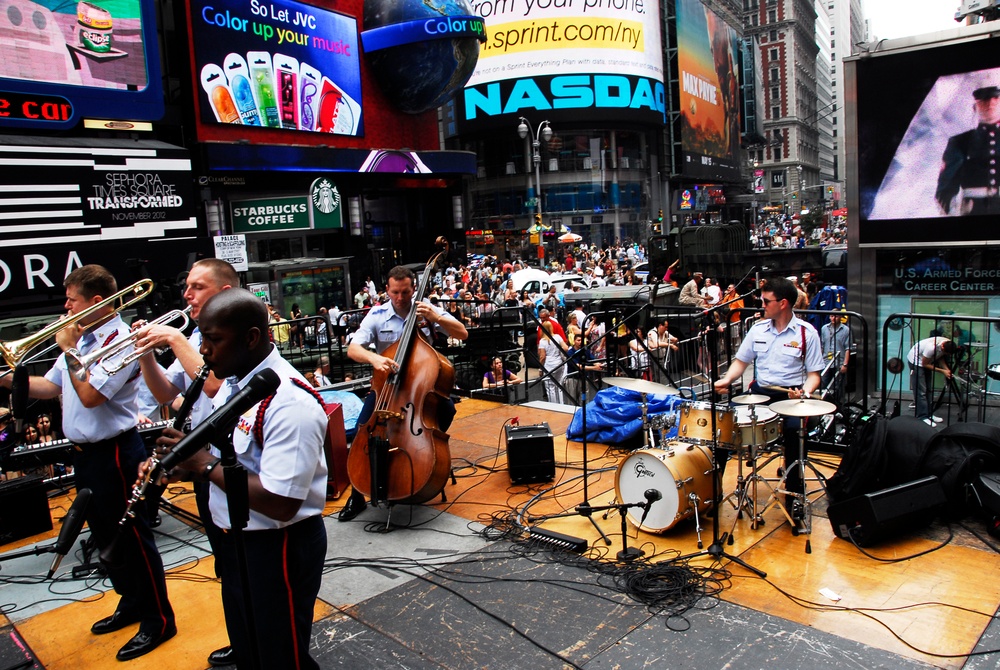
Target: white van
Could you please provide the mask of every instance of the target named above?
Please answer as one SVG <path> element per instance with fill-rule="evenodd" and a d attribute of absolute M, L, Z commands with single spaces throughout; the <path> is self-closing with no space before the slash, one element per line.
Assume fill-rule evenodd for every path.
<path fill-rule="evenodd" d="M 551 276 L 547 272 L 536 269 L 528 268 L 512 273 L 511 278 L 513 281 L 513 288 L 519 295 L 522 290 L 526 290 L 530 293 L 534 293 L 539 294 L 547 292 L 551 283 Z"/>

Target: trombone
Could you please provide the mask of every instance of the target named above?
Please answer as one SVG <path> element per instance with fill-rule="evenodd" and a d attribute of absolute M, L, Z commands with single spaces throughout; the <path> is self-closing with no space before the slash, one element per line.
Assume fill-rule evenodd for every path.
<path fill-rule="evenodd" d="M 114 307 L 115 314 L 144 299 L 152 293 L 154 283 L 148 279 L 143 279 L 89 307 L 80 312 L 55 321 L 33 334 L 21 339 L 8 342 L 0 342 L 0 354 L 6 362 L 10 368 L 4 375 L 13 370 L 19 363 L 28 362 L 24 360 L 27 354 L 38 345 L 65 328 L 75 324 L 89 316 L 115 304 L 119 300 L 123 301 L 120 306 Z M 44 353 L 53 347 L 49 347 L 40 353 Z"/>
<path fill-rule="evenodd" d="M 148 326 L 157 324 L 165 325 L 177 320 L 181 321 L 180 325 L 176 327 L 180 330 L 184 330 L 190 322 L 189 314 L 192 308 L 190 305 L 183 310 L 173 310 L 147 323 L 141 328 L 130 333 L 126 338 L 111 343 L 86 355 L 81 354 L 79 350 L 74 348 L 66 351 L 66 362 L 68 370 L 80 381 L 85 381 L 87 376 L 87 370 L 96 363 L 100 362 L 102 369 L 109 375 L 115 374 L 154 349 L 152 345 L 136 349 L 116 361 L 118 354 L 135 344 L 141 332 Z"/>

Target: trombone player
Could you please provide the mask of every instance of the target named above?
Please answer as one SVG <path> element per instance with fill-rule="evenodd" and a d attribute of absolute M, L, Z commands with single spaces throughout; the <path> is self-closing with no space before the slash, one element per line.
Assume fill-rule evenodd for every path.
<path fill-rule="evenodd" d="M 29 381 L 29 397 L 52 400 L 62 394 L 63 434 L 79 447 L 73 461 L 77 489 L 90 488 L 92 495 L 85 517 L 98 548 L 105 549 L 114 539 L 139 466 L 146 458 L 145 446 L 136 428 L 137 363 L 133 362 L 116 374 L 109 375 L 100 364 L 75 376 L 68 367 L 66 352 L 76 348 L 83 356 L 129 335 L 129 329 L 115 309 L 117 285 L 113 276 L 101 265 L 85 265 L 70 273 L 64 281 L 67 312 L 66 325 L 54 335 L 62 353 L 44 377 L 32 376 Z M 121 568 L 107 567 L 107 573 L 120 599 L 114 613 L 94 623 L 90 631 L 95 634 L 111 633 L 138 622 L 139 630 L 117 653 L 117 660 L 124 661 L 144 655 L 176 634 L 175 618 L 167 596 L 163 565 L 146 518 L 139 514 L 130 532 L 118 540 L 125 560 Z M 6 376 L 0 383 L 9 388 L 12 376 Z"/>

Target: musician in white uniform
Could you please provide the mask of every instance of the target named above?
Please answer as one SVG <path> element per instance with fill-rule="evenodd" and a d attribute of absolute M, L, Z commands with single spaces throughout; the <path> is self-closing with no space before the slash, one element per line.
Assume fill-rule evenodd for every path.
<path fill-rule="evenodd" d="M 84 355 L 102 348 L 129 335 L 129 329 L 110 304 L 56 333 L 56 341 L 64 353 L 44 377 L 30 377 L 30 397 L 48 400 L 62 395 L 63 434 L 78 447 L 73 463 L 77 489 L 89 488 L 92 493 L 85 517 L 97 547 L 103 550 L 115 539 L 139 466 L 146 458 L 145 448 L 137 429 L 137 364 L 133 362 L 112 376 L 96 365 L 79 380 L 68 370 L 65 352 L 75 348 Z M 114 612 L 91 626 L 94 634 L 110 633 L 139 622 L 139 631 L 116 653 L 119 661 L 129 660 L 146 654 L 176 634 L 174 614 L 167 596 L 163 565 L 145 515 L 138 514 L 116 545 L 122 559 L 121 567 L 107 566 L 108 575 L 120 599 Z M 87 264 L 71 273 L 65 278 L 66 306 L 70 317 L 98 304 L 118 292 L 115 279 L 104 267 Z"/>
<path fill-rule="evenodd" d="M 175 356 L 174 362 L 165 370 L 150 355 L 139 358 L 143 379 L 158 402 L 165 404 L 171 403 L 189 387 L 204 362 L 199 350 L 203 338 L 197 326 L 187 339 L 177 328 L 162 324 L 140 327 L 136 346 L 155 348 L 170 347 Z M 207 258 L 195 262 L 189 271 L 183 296 L 191 309 L 189 318 L 197 324 L 202 307 L 209 298 L 224 290 L 239 286 L 239 278 L 233 267 L 226 260 Z M 198 425 L 212 412 L 212 401 L 221 385 L 220 379 L 210 372 L 205 381 L 200 394 L 191 410 L 190 419 L 192 428 Z M 209 507 L 209 486 L 197 481 L 193 483 L 197 507 L 208 539 L 214 554 L 221 532 L 213 522 Z M 208 661 L 211 666 L 229 665 L 235 661 L 231 646 L 227 645 L 210 653 Z M 147 499 L 154 496 L 147 493 Z"/>

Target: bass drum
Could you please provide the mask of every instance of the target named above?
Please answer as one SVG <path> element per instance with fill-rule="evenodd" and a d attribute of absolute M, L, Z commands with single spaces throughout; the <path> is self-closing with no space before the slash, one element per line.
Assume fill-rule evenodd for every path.
<path fill-rule="evenodd" d="M 712 499 L 712 461 L 709 449 L 702 445 L 672 442 L 664 449 L 639 450 L 629 455 L 620 465 L 616 474 L 616 493 L 618 501 L 625 503 L 645 502 L 645 492 L 650 489 L 658 491 L 662 497 L 652 503 L 643 521 L 643 507 L 629 507 L 627 514 L 629 521 L 638 528 L 648 532 L 661 533 L 671 528 L 680 521 L 694 514 L 696 506 L 699 512 L 706 510 Z"/>

